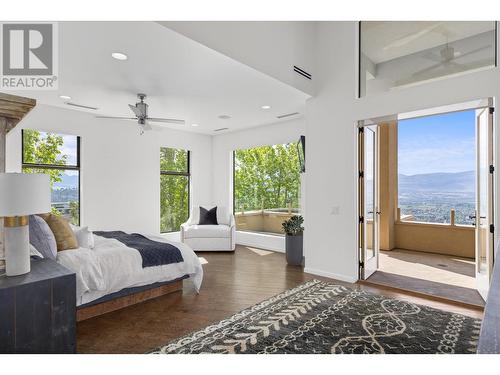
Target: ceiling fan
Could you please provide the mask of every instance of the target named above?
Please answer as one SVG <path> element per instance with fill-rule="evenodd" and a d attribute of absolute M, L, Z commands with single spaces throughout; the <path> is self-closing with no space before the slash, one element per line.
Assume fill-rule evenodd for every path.
<path fill-rule="evenodd" d="M 162 123 L 177 124 L 181 125 L 186 124 L 184 120 L 175 119 L 159 118 L 153 118 L 148 116 L 148 104 L 144 102 L 145 97 L 146 99 L 146 94 L 138 93 L 137 96 L 141 102 L 137 102 L 134 106 L 129 104 L 129 108 L 132 110 L 136 117 L 128 117 L 106 116 L 95 116 L 98 118 L 109 119 L 113 119 L 132 120 L 137 121 L 141 131 L 141 135 L 146 131 L 151 130 L 152 128 L 150 123 Z"/>
<path fill-rule="evenodd" d="M 398 86 L 415 82 L 424 79 L 431 79 L 441 75 L 444 68 L 448 74 L 458 73 L 467 70 L 482 66 L 485 62 L 482 60 L 472 64 L 464 64 L 456 61 L 470 55 L 475 54 L 483 50 L 491 48 L 491 45 L 480 47 L 464 53 L 455 50 L 455 48 L 447 44 L 443 48 L 438 51 L 438 54 L 434 53 L 427 53 L 421 56 L 424 58 L 436 62 L 436 63 L 429 66 L 414 73 L 407 79 L 397 81 Z"/>

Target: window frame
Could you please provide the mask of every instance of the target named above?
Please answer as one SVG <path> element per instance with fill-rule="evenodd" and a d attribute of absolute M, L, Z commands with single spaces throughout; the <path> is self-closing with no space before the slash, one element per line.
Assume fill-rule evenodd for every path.
<path fill-rule="evenodd" d="M 69 170 L 78 171 L 78 227 L 81 223 L 81 212 L 82 208 L 81 201 L 81 175 L 80 152 L 80 136 L 72 134 L 63 134 L 44 130 L 36 129 L 21 129 L 21 166 L 22 170 L 25 168 L 41 169 L 54 170 L 62 170 L 60 171 Z M 25 156 L 24 149 L 24 130 L 34 130 L 46 133 L 61 135 L 72 136 L 76 137 L 76 165 L 68 165 L 35 163 L 31 163 L 25 162 L 24 157 Z M 51 204 L 52 207 L 52 201 Z"/>
<path fill-rule="evenodd" d="M 188 219 L 190 215 L 191 201 L 191 151 L 186 149 L 164 146 L 160 146 L 160 153 L 162 148 L 169 148 L 173 149 L 180 150 L 187 152 L 187 168 L 185 172 L 174 171 L 164 170 L 161 169 L 161 155 L 160 158 L 160 234 L 173 233 L 177 232 L 179 230 L 165 231 L 161 231 L 161 176 L 165 175 L 170 176 L 182 176 L 187 177 L 188 185 Z"/>

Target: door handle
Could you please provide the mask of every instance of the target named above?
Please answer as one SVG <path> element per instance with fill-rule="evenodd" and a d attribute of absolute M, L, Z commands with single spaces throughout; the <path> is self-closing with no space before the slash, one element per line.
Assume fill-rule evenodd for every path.
<path fill-rule="evenodd" d="M 476 219 L 476 215 L 469 215 L 469 219 L 474 220 Z"/>
<path fill-rule="evenodd" d="M 377 215 L 381 215 L 381 211 L 377 211 L 376 213 Z"/>

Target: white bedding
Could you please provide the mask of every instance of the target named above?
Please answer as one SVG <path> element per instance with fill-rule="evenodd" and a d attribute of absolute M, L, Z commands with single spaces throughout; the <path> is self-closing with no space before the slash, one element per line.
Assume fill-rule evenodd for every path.
<path fill-rule="evenodd" d="M 77 295 L 77 305 L 85 304 L 111 293 L 119 291 L 125 288 L 141 286 L 158 282 L 172 281 L 189 274 L 198 293 L 201 286 L 203 275 L 203 269 L 197 256 L 191 248 L 183 243 L 171 242 L 160 236 L 145 235 L 150 239 L 155 241 L 169 243 L 177 247 L 181 251 L 184 261 L 179 263 L 143 268 L 141 255 L 137 250 L 126 246 L 117 240 L 94 235 L 95 239 L 95 245 L 93 249 L 80 248 L 58 252 L 57 257 L 58 262 L 76 273 Z"/>

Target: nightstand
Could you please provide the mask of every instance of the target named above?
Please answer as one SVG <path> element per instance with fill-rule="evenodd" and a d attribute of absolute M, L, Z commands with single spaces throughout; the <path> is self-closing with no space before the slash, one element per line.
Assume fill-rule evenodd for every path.
<path fill-rule="evenodd" d="M 31 260 L 31 273 L 14 277 L 0 276 L 0 353 L 76 353 L 76 279 L 75 274 L 55 261 L 47 259 Z"/>

